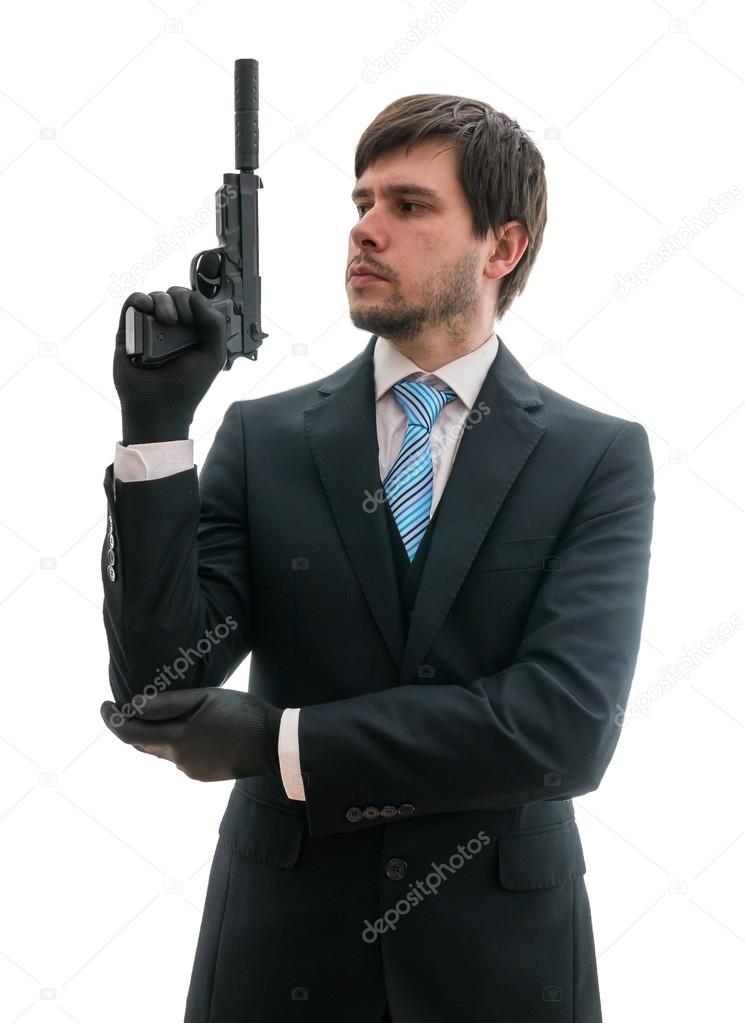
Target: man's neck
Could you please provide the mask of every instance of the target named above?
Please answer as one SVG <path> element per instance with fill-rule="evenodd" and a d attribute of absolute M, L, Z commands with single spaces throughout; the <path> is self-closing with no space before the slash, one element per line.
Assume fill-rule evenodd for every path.
<path fill-rule="evenodd" d="M 486 344 L 493 334 L 493 330 L 479 340 L 459 342 L 454 343 L 452 338 L 446 339 L 429 340 L 418 338 L 413 342 L 398 344 L 390 342 L 399 351 L 424 372 L 434 373 L 442 367 L 472 352 Z"/>

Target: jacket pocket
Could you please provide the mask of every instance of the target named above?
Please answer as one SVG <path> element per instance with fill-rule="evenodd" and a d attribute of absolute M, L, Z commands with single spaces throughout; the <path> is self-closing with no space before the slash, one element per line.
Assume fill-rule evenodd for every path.
<path fill-rule="evenodd" d="M 485 572 L 533 569 L 551 569 L 559 566 L 552 564 L 560 559 L 549 557 L 559 535 L 548 535 L 546 536 L 506 541 L 496 541 L 487 543 L 482 547 L 476 567 L 480 571 Z"/>
<path fill-rule="evenodd" d="M 531 890 L 551 887 L 563 884 L 584 874 L 586 869 L 580 837 L 574 816 L 557 824 L 530 830 L 504 833 L 498 836 L 498 868 L 499 878 L 503 886 L 511 890 Z"/>
<path fill-rule="evenodd" d="M 258 800 L 235 787 L 232 791 L 219 827 L 219 838 L 233 850 L 254 860 L 285 869 L 295 867 L 299 857 L 305 829 L 305 816 Z"/>

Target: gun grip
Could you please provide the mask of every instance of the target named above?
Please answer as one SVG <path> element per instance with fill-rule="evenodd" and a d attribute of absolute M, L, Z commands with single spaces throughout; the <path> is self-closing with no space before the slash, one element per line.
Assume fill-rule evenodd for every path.
<path fill-rule="evenodd" d="M 126 352 L 135 366 L 158 366 L 170 360 L 183 351 L 196 346 L 198 339 L 195 327 L 179 323 L 164 326 L 153 317 L 129 306 L 125 314 L 125 338 Z"/>

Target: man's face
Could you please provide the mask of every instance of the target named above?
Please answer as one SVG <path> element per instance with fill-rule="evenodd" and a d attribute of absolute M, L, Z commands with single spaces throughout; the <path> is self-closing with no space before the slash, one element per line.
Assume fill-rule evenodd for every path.
<path fill-rule="evenodd" d="M 415 340 L 430 328 L 445 327 L 456 337 L 463 335 L 479 314 L 484 302 L 495 302 L 494 282 L 482 273 L 492 234 L 481 242 L 472 236 L 470 207 L 457 176 L 456 156 L 450 139 L 433 136 L 415 145 L 406 157 L 404 146 L 386 153 L 366 169 L 356 184 L 352 198 L 359 218 L 350 232 L 346 273 L 346 286 L 353 325 L 398 343 Z M 382 276 L 383 280 L 350 276 L 360 266 Z M 403 191 L 388 191 L 392 186 L 407 185 Z M 413 185 L 436 194 L 420 194 Z"/>

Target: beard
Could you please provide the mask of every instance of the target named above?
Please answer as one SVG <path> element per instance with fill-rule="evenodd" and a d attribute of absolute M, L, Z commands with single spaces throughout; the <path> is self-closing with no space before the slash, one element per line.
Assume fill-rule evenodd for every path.
<path fill-rule="evenodd" d="M 426 297 L 423 303 L 417 304 L 406 300 L 396 289 L 395 282 L 388 281 L 390 291 L 386 300 L 377 303 L 353 300 L 350 304 L 350 317 L 355 327 L 385 338 L 398 347 L 417 339 L 427 327 L 446 326 L 450 328 L 455 343 L 460 335 L 459 327 L 477 310 L 478 294 L 476 281 L 477 253 L 466 253 L 454 266 L 438 269 L 422 282 L 422 292 Z"/>

